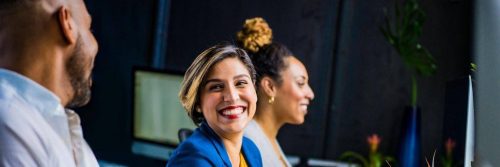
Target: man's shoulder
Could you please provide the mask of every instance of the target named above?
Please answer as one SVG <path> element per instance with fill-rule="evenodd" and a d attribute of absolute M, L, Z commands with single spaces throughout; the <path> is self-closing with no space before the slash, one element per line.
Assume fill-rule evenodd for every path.
<path fill-rule="evenodd" d="M 2 96 L 4 97 L 0 97 L 0 128 L 5 128 L 5 126 L 13 126 L 17 129 L 21 129 L 24 127 L 28 126 L 32 126 L 31 124 L 32 120 L 37 118 L 38 117 L 32 113 L 36 113 L 37 112 L 33 112 L 34 108 L 30 107 L 29 105 L 24 103 L 21 99 L 16 98 L 15 96 L 9 96 L 11 97 Z M 1 134 L 3 132 L 1 131 L 0 131 Z"/>
<path fill-rule="evenodd" d="M 24 105 L 17 100 L 7 99 L 0 99 L 0 138 L 3 143 L 10 140 L 20 140 L 29 139 L 33 140 L 45 136 L 42 132 L 37 132 L 37 129 L 43 129 L 45 126 L 37 124 L 39 116 L 35 114 L 29 106 Z M 34 143 L 37 141 L 27 141 L 30 143 Z"/>
<path fill-rule="evenodd" d="M 2 145 L 7 145 L 1 149 L 11 148 L 11 147 L 16 149 L 20 147 L 37 147 L 42 150 L 46 149 L 45 145 L 50 143 L 57 142 L 60 140 L 53 131 L 36 109 L 20 100 L 15 98 L 5 99 L 0 98 L 0 141 Z"/>
<path fill-rule="evenodd" d="M 19 122 L 16 120 L 21 119 L 20 117 L 16 115 L 20 114 L 14 111 L 16 110 L 14 107 L 16 100 L 7 97 L 2 95 L 2 93 L 0 93 L 0 128 L 3 126 L 7 125 L 5 124 L 10 124 L 13 122 Z M 1 130 L 0 133 L 2 132 Z"/>
<path fill-rule="evenodd" d="M 52 166 L 55 164 L 62 164 L 57 166 L 71 166 L 71 163 L 67 163 L 71 158 L 71 154 L 63 142 L 44 121 L 45 121 L 35 110 L 28 105 L 16 100 L 12 100 L 0 99 L 0 166 Z M 57 151 L 57 155 L 53 153 Z"/>

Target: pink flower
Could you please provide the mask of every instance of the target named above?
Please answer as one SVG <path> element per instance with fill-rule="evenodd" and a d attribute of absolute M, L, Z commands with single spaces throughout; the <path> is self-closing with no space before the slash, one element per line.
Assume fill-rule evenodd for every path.
<path fill-rule="evenodd" d="M 446 154 L 450 156 L 451 156 L 451 155 L 456 144 L 456 142 L 452 139 L 450 138 L 449 137 L 445 143 Z"/>
<path fill-rule="evenodd" d="M 376 152 L 381 141 L 381 138 L 376 134 L 372 134 L 372 135 L 367 137 L 367 141 L 369 145 L 370 149 L 370 152 Z"/>

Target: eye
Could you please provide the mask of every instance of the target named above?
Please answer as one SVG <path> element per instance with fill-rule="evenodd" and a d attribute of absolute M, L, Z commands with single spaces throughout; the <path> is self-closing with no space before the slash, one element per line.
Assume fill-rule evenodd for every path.
<path fill-rule="evenodd" d="M 298 83 L 299 87 L 302 87 L 306 85 L 306 82 L 304 81 L 297 81 L 297 85 Z"/>
<path fill-rule="evenodd" d="M 245 80 L 240 80 L 236 82 L 236 87 L 243 87 L 249 83 Z"/>
<path fill-rule="evenodd" d="M 209 86 L 209 91 L 221 91 L 224 87 L 224 85 L 222 84 L 214 84 Z"/>

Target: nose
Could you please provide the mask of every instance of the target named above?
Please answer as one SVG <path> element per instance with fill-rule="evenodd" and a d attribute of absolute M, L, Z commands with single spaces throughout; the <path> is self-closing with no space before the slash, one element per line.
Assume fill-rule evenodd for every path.
<path fill-rule="evenodd" d="M 91 50 L 94 56 L 96 56 L 98 52 L 99 48 L 99 45 L 97 40 L 93 34 L 91 32 L 90 34 L 91 38 L 90 41 L 91 49 L 93 50 Z"/>
<path fill-rule="evenodd" d="M 239 100 L 240 96 L 239 98 L 239 93 L 235 87 L 233 86 L 229 86 L 224 92 L 223 100 L 227 102 L 234 102 L 238 100 Z"/>
<path fill-rule="evenodd" d="M 306 92 L 306 98 L 307 98 L 312 101 L 314 98 L 314 93 L 312 89 L 309 85 L 307 85 Z"/>

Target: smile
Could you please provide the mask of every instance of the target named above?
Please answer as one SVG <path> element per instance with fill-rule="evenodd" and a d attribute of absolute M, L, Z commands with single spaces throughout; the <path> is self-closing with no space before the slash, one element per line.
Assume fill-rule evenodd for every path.
<path fill-rule="evenodd" d="M 304 111 L 304 114 L 307 114 L 308 110 L 307 112 L 308 108 L 308 104 L 300 104 L 300 111 L 301 109 L 303 113 Z"/>
<path fill-rule="evenodd" d="M 246 110 L 246 107 L 238 105 L 234 105 L 236 106 L 228 106 L 221 109 L 217 111 L 218 113 L 219 114 L 229 119 L 235 119 L 239 118 L 242 113 Z"/>

